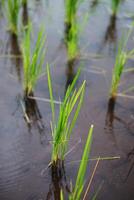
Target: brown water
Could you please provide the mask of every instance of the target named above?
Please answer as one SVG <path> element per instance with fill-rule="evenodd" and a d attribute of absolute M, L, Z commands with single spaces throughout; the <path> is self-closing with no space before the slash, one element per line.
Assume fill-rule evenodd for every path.
<path fill-rule="evenodd" d="M 116 17 L 111 17 L 110 12 L 110 1 L 106 0 L 100 1 L 91 1 L 86 0 L 80 6 L 78 18 L 81 22 L 86 14 L 90 14 L 83 32 L 81 33 L 79 41 L 79 47 L 81 54 L 74 66 L 69 66 L 67 61 L 66 48 L 63 42 L 64 34 L 64 0 L 40 0 L 36 1 L 29 0 L 27 13 L 31 18 L 36 32 L 42 23 L 44 25 L 47 33 L 47 47 L 46 62 L 50 63 L 52 75 L 54 96 L 55 100 L 62 99 L 64 95 L 66 88 L 73 78 L 77 70 L 78 66 L 82 64 L 83 68 L 77 85 L 81 85 L 82 80 L 86 79 L 86 88 L 85 99 L 80 114 L 70 142 L 69 148 L 76 147 L 66 157 L 64 165 L 64 174 L 58 172 L 58 177 L 51 173 L 48 167 L 51 157 L 51 143 L 50 127 L 51 111 L 49 103 L 41 101 L 34 101 L 26 103 L 32 125 L 28 126 L 24 117 L 20 98 L 23 94 L 22 85 L 22 61 L 18 58 L 10 58 L 3 55 L 10 53 L 20 55 L 20 51 L 16 39 L 6 31 L 6 23 L 4 18 L 1 14 L 0 23 L 0 72 L 1 76 L 0 81 L 0 160 L 0 200 L 39 200 L 52 199 L 52 195 L 55 191 L 55 200 L 57 195 L 56 191 L 62 184 L 66 188 L 71 179 L 74 184 L 79 163 L 90 125 L 94 124 L 94 130 L 91 157 L 107 157 L 120 156 L 121 159 L 100 161 L 99 165 L 94 178 L 87 200 L 91 198 L 101 184 L 101 189 L 97 197 L 100 200 L 134 200 L 134 108 L 133 99 L 118 97 L 111 116 L 108 111 L 108 98 L 112 72 L 118 42 L 123 31 L 129 27 L 133 19 L 134 0 L 121 1 L 118 13 Z M 34 95 L 35 97 L 49 98 L 47 83 L 47 77 L 43 76 L 38 82 Z M 121 92 L 134 84 L 133 72 L 129 72 L 122 76 L 119 92 Z M 90 178 L 95 162 L 91 161 L 87 170 L 86 181 Z M 134 47 L 133 35 L 128 44 L 129 49 Z M 127 63 L 127 67 L 133 67 L 133 59 Z M 133 91 L 128 94 L 133 96 Z M 26 21 L 27 15 L 23 20 Z M 58 114 L 58 105 L 56 108 Z"/>

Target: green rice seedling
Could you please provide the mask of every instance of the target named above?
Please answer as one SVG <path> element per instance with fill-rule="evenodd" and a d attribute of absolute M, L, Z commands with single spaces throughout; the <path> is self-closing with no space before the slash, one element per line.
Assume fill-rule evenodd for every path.
<path fill-rule="evenodd" d="M 132 56 L 134 55 L 134 49 L 133 49 L 129 51 L 126 50 L 126 46 L 130 35 L 132 31 L 132 29 L 131 28 L 126 37 L 126 39 L 125 40 L 123 36 L 122 38 L 119 45 L 118 52 L 116 58 L 114 67 L 112 76 L 112 80 L 110 94 L 110 98 L 109 98 L 107 111 L 106 118 L 106 126 L 109 126 L 111 129 L 113 126 L 113 122 L 115 117 L 114 115 L 114 111 L 116 100 L 118 89 L 118 85 L 119 87 L 121 77 L 124 71 L 125 71 L 124 68 L 126 64 L 128 59 Z"/>
<path fill-rule="evenodd" d="M 73 59 L 77 56 L 78 52 L 78 26 L 76 18 L 77 9 L 78 5 L 78 0 L 73 1 L 69 0 L 66 0 L 65 3 L 65 40 L 67 47 L 68 56 L 68 60 L 72 60 Z"/>
<path fill-rule="evenodd" d="M 83 198 L 81 197 L 84 187 L 85 179 L 85 175 L 89 159 L 90 152 L 91 148 L 92 138 L 93 129 L 93 125 L 90 126 L 92 127 L 90 127 L 86 143 L 86 145 L 85 145 L 82 157 L 79 168 L 77 175 L 76 182 L 72 192 L 69 195 L 69 200 L 80 200 Z M 61 197 L 60 195 L 61 200 L 65 200 L 64 199 L 63 191 L 61 189 Z"/>
<path fill-rule="evenodd" d="M 118 11 L 121 0 L 112 0 L 112 15 L 116 15 Z"/>
<path fill-rule="evenodd" d="M 9 26 L 8 24 L 9 28 L 8 26 L 9 29 L 12 33 L 17 35 L 18 31 L 18 23 L 19 13 L 21 5 L 21 0 L 7 0 L 2 4 L 4 4 L 5 12 L 8 22 Z"/>
<path fill-rule="evenodd" d="M 35 86 L 39 77 L 40 77 L 45 56 L 45 50 L 44 46 L 46 38 L 45 34 L 44 36 L 44 31 L 42 28 L 38 33 L 37 39 L 35 44 L 34 47 L 32 46 L 31 39 L 31 34 L 32 28 L 31 24 L 29 24 L 26 30 L 25 32 L 24 30 L 24 38 L 23 36 L 21 47 L 23 60 L 24 70 L 24 81 L 23 85 L 25 96 L 28 96 L 32 94 Z"/>
<path fill-rule="evenodd" d="M 65 3 L 65 22 L 67 25 L 71 25 L 70 24 L 73 18 L 74 19 L 76 17 L 76 13 L 78 9 L 79 4 L 85 0 L 66 0 Z"/>
<path fill-rule="evenodd" d="M 123 36 L 123 38 L 122 38 L 119 45 L 118 52 L 116 58 L 114 67 L 112 76 L 112 80 L 111 87 L 110 96 L 112 99 L 116 99 L 117 92 L 121 77 L 122 73 L 123 73 L 124 69 L 126 63 L 130 56 L 131 57 L 134 53 L 134 49 L 130 51 L 127 51 L 126 48 L 127 43 L 130 35 L 132 31 L 132 30 L 131 28 L 127 35 L 125 40 Z"/>
<path fill-rule="evenodd" d="M 74 60 L 78 55 L 78 50 L 79 52 L 78 45 L 78 25 L 75 19 L 73 19 L 73 22 L 68 34 L 67 46 L 68 60 Z"/>
<path fill-rule="evenodd" d="M 84 16 L 84 21 L 83 19 L 82 25 L 79 24 L 77 20 L 78 16 L 77 17 L 77 13 L 80 3 L 81 3 L 85 0 L 66 0 L 65 3 L 65 41 L 67 48 L 68 60 L 75 60 L 79 54 L 79 50 L 78 46 L 80 33 L 83 28 L 83 27 L 85 24 L 85 18 L 87 22 L 87 17 L 89 14 Z"/>
<path fill-rule="evenodd" d="M 27 4 L 27 0 L 22 0 L 22 5 Z"/>
<path fill-rule="evenodd" d="M 68 56 L 68 60 L 72 60 L 76 58 L 78 54 L 78 41 L 79 27 L 77 21 L 77 13 L 78 7 L 80 3 L 81 2 L 83 1 L 79 0 L 66 0 L 65 3 L 65 40 L 67 47 Z"/>
<path fill-rule="evenodd" d="M 106 126 L 110 127 L 112 131 L 114 119 L 114 112 L 116 100 L 118 87 L 119 85 L 122 73 L 123 73 L 124 67 L 127 61 L 127 54 L 125 50 L 123 50 L 122 44 L 122 42 L 120 47 L 119 47 L 113 71 L 111 87 L 110 96 L 108 103 L 108 105 L 106 117 Z"/>
<path fill-rule="evenodd" d="M 123 44 L 121 44 L 118 49 L 118 53 L 117 54 L 115 63 L 113 72 L 112 79 L 111 91 L 110 94 L 111 92 L 111 97 L 114 99 L 116 96 L 118 87 L 121 77 L 121 76 L 123 72 L 124 67 L 127 61 L 127 54 L 122 45 Z"/>
<path fill-rule="evenodd" d="M 76 13 L 78 0 L 72 0 L 74 1 L 68 0 L 66 0 L 65 3 L 65 23 L 69 26 L 71 22 L 72 18 L 74 18 L 74 17 Z"/>
<path fill-rule="evenodd" d="M 55 113 L 55 109 L 53 95 L 51 79 L 49 68 L 49 66 L 47 66 L 48 84 L 51 102 L 52 118 L 51 128 L 52 134 L 52 165 L 54 165 L 60 161 L 58 160 L 62 161 L 64 160 L 66 152 L 68 148 L 68 144 L 73 128 L 74 127 L 80 110 L 83 100 L 85 88 L 85 80 L 78 90 L 75 89 L 73 92 L 73 90 L 76 82 L 79 76 L 80 70 L 78 72 L 72 83 L 68 88 L 65 95 L 63 102 L 60 105 L 58 118 L 56 123 Z M 71 120 L 70 118 L 71 116 Z"/>
<path fill-rule="evenodd" d="M 86 171 L 89 157 L 90 152 L 91 148 L 92 136 L 93 130 L 93 126 L 92 124 L 89 130 L 89 132 L 86 143 L 82 157 L 80 165 L 77 176 L 75 186 L 72 193 L 70 194 L 69 199 L 70 200 L 77 200 L 75 199 L 79 200 L 81 199 L 81 195 L 83 191 L 84 188 L 85 176 Z"/>

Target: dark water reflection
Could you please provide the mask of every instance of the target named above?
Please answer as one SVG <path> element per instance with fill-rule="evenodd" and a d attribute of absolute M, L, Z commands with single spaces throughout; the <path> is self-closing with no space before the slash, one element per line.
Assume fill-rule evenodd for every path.
<path fill-rule="evenodd" d="M 26 26 L 28 25 L 29 18 L 28 13 L 28 6 L 26 1 L 23 5 L 23 10 L 22 15 L 23 21 L 23 25 Z"/>
<path fill-rule="evenodd" d="M 69 184 L 67 180 L 65 168 L 64 163 L 64 162 L 59 160 L 55 163 L 52 163 L 54 164 L 50 167 L 51 173 L 51 182 L 49 188 L 49 192 L 48 192 L 46 200 L 50 200 L 52 199 L 56 200 L 60 200 L 61 190 L 65 193 L 66 192 L 70 192 Z"/>
<path fill-rule="evenodd" d="M 114 114 L 116 100 L 112 98 L 110 98 L 108 102 L 108 105 L 106 117 L 106 126 L 111 127 L 109 128 L 113 128 Z"/>
<path fill-rule="evenodd" d="M 32 126 L 36 126 L 40 134 L 43 134 L 45 132 L 45 128 L 41 113 L 39 109 L 38 105 L 35 99 L 34 98 L 34 93 L 31 93 L 29 97 L 26 97 L 25 95 L 24 99 L 25 109 L 24 111 L 26 115 L 25 114 L 25 119 L 29 129 L 30 132 L 32 127 Z"/>
<path fill-rule="evenodd" d="M 20 48 L 17 35 L 13 34 L 10 35 L 11 52 L 11 56 L 13 56 L 12 60 L 13 64 L 15 67 L 19 82 L 20 81 L 21 81 L 22 64 L 22 60 Z"/>
<path fill-rule="evenodd" d="M 76 71 L 75 66 L 75 64 L 76 60 L 71 60 L 70 62 L 69 60 L 66 66 L 66 79 L 65 92 L 65 94 L 68 88 L 72 83 L 74 79 L 76 74 L 75 69 Z"/>
<path fill-rule="evenodd" d="M 117 20 L 116 15 L 112 15 L 110 18 L 110 21 L 105 34 L 104 39 L 104 44 L 108 43 L 106 42 L 112 43 L 116 43 L 117 38 L 117 34 L 116 21 Z"/>
<path fill-rule="evenodd" d="M 133 173 L 134 165 L 134 147 L 127 155 L 127 160 L 129 164 L 128 168 L 124 182 L 126 182 L 128 179 L 130 175 L 131 177 L 131 173 Z"/>

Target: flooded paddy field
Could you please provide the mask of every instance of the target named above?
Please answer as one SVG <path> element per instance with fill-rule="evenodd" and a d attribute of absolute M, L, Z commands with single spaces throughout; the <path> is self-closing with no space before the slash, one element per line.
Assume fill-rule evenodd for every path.
<path fill-rule="evenodd" d="M 93 136 L 89 163 L 87 169 L 84 183 L 86 188 L 95 168 L 97 160 L 98 164 L 90 188 L 86 197 L 87 200 L 93 199 L 94 195 L 97 194 L 96 200 L 134 200 L 134 55 L 126 61 L 125 68 L 126 71 L 122 74 L 119 85 L 116 100 L 114 104 L 110 103 L 109 98 L 112 77 L 112 73 L 115 63 L 119 43 L 123 35 L 131 29 L 134 18 L 134 0 L 120 0 L 113 15 L 112 4 L 112 0 L 85 0 L 80 2 L 77 11 L 77 17 L 75 23 L 78 23 L 79 30 L 76 39 L 78 53 L 75 59 L 69 60 L 68 51 L 68 47 L 65 41 L 68 33 L 65 21 L 65 0 L 27 0 L 27 5 L 21 7 L 19 15 L 20 20 L 27 26 L 28 17 L 33 24 L 32 41 L 33 46 L 40 26 L 44 26 L 46 37 L 45 47 L 46 51 L 43 67 L 43 73 L 39 78 L 30 103 L 23 100 L 23 80 L 24 76 L 23 63 L 21 48 L 21 29 L 17 37 L 9 32 L 6 18 L 1 1 L 0 12 L 0 88 L 0 200 L 60 200 L 61 187 L 64 192 L 64 199 L 68 199 L 68 195 L 71 190 L 70 182 L 74 186 L 81 158 L 87 138 L 89 128 L 92 123 L 94 125 Z M 84 79 L 86 82 L 84 100 L 77 121 L 70 139 L 62 170 L 57 172 L 51 170 L 50 166 L 52 147 L 52 142 L 50 122 L 52 119 L 46 67 L 49 62 L 52 79 L 53 95 L 56 102 L 55 107 L 56 118 L 58 118 L 59 108 L 59 101 L 63 101 L 65 95 L 68 87 L 72 82 L 77 72 L 79 67 L 81 67 L 81 72 L 75 87 L 79 87 Z M 134 49 L 134 32 L 133 29 L 127 43 L 127 49 L 130 50 Z M 28 123 L 25 115 L 26 113 L 31 122 Z"/>

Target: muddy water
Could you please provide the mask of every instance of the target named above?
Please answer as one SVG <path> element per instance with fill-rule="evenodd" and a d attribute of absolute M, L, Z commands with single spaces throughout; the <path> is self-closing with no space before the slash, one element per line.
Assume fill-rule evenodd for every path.
<path fill-rule="evenodd" d="M 75 146 L 71 153 L 67 155 L 64 167 L 65 173 L 61 182 L 55 182 L 55 179 L 48 168 L 51 156 L 51 139 L 49 122 L 51 118 L 51 111 L 48 103 L 41 101 L 34 101 L 30 102 L 29 116 L 32 126 L 27 125 L 24 115 L 21 97 L 23 96 L 22 83 L 22 61 L 18 58 L 10 58 L 4 54 L 15 54 L 20 55 L 20 51 L 16 39 L 6 31 L 6 23 L 4 18 L 1 14 L 0 23 L 0 72 L 1 76 L 0 81 L 0 146 L 0 200 L 39 200 L 52 199 L 53 193 L 56 195 L 56 190 L 59 185 L 67 185 L 71 179 L 74 183 L 83 148 L 87 137 L 88 129 L 91 124 L 95 126 L 94 131 L 91 155 L 90 157 L 109 157 L 120 156 L 121 159 L 100 161 L 99 165 L 90 189 L 87 199 L 90 199 L 100 186 L 102 187 L 96 199 L 104 200 L 107 199 L 111 200 L 115 199 L 120 200 L 130 200 L 134 199 L 134 111 L 133 100 L 128 98 L 118 97 L 111 116 L 109 115 L 108 102 L 108 97 L 111 80 L 111 75 L 114 63 L 117 44 L 123 31 L 129 28 L 134 16 L 133 14 L 134 4 L 133 0 L 121 1 L 117 16 L 111 17 L 111 1 L 91 1 L 86 0 L 80 7 L 78 13 L 78 19 L 81 23 L 85 15 L 90 15 L 82 32 L 79 39 L 79 48 L 81 53 L 74 66 L 70 66 L 67 61 L 66 48 L 64 44 L 64 0 L 29 1 L 25 20 L 26 21 L 28 14 L 33 21 L 35 33 L 36 33 L 40 25 L 44 24 L 47 34 L 47 45 L 46 62 L 50 62 L 52 75 L 54 95 L 55 100 L 62 99 L 65 93 L 66 88 L 73 78 L 79 65 L 83 66 L 78 85 L 85 79 L 87 83 L 84 103 L 69 145 L 70 149 Z M 39 81 L 34 96 L 45 98 L 49 98 L 46 76 L 42 76 Z M 134 84 L 133 72 L 129 72 L 122 76 L 119 92 L 123 91 Z M 88 181 L 95 165 L 95 161 L 91 161 L 88 168 L 86 179 Z M 128 44 L 129 49 L 134 48 L 133 35 Z M 133 59 L 127 63 L 127 67 L 133 67 Z M 133 95 L 133 91 L 127 94 Z M 58 105 L 56 108 L 58 114 Z"/>

